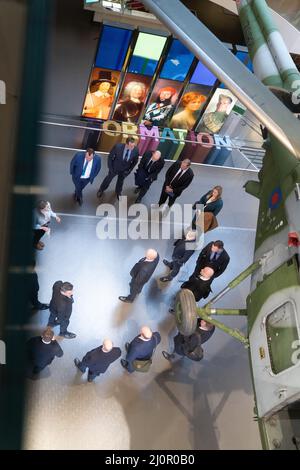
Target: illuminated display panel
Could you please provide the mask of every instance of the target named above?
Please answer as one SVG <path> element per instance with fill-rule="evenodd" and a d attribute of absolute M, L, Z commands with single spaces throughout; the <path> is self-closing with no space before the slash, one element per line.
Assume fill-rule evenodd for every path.
<path fill-rule="evenodd" d="M 113 119 L 117 121 L 122 121 L 126 122 L 135 123 L 139 120 L 141 112 L 143 108 L 145 101 L 149 88 L 151 82 L 151 78 L 143 75 L 131 74 L 127 74 L 114 112 Z"/>
<path fill-rule="evenodd" d="M 130 62 L 128 71 L 132 73 L 153 76 L 158 62 L 160 58 L 167 38 L 165 37 L 144 33 L 139 33 L 138 39 L 134 49 L 132 57 Z"/>
<path fill-rule="evenodd" d="M 171 120 L 170 125 L 171 128 L 177 128 L 190 130 L 194 127 L 196 122 L 198 119 L 205 102 L 212 88 L 204 85 L 189 84 L 182 97 L 176 111 Z"/>
<path fill-rule="evenodd" d="M 195 56 L 182 44 L 177 39 L 173 39 L 171 46 L 166 58 L 164 65 L 160 74 L 160 78 L 171 79 L 173 80 L 184 81 L 192 63 Z"/>
<path fill-rule="evenodd" d="M 190 83 L 195 84 L 199 84 L 208 86 L 213 87 L 217 79 L 217 77 L 212 74 L 203 63 L 199 61 L 195 70 L 190 80 Z"/>
<path fill-rule="evenodd" d="M 127 29 L 120 28 L 108 26 L 104 25 L 103 28 L 95 62 L 95 67 L 105 68 L 119 71 L 122 69 L 128 48 L 130 42 L 132 37 L 132 31 Z"/>
<path fill-rule="evenodd" d="M 95 67 L 92 72 L 89 84 L 82 111 L 82 116 L 90 118 L 101 119 L 108 119 L 113 102 L 117 84 L 121 72 L 99 68 Z"/>
<path fill-rule="evenodd" d="M 145 114 L 143 118 L 143 122 L 147 125 L 151 124 L 156 126 L 163 127 L 167 126 L 169 119 L 173 113 L 175 107 L 178 100 L 178 95 L 180 92 L 182 87 L 182 83 L 173 81 L 172 80 L 158 79 L 156 83 L 150 98 Z"/>
<path fill-rule="evenodd" d="M 210 101 L 205 111 L 197 128 L 198 132 L 212 133 L 213 134 L 218 133 L 221 129 L 227 118 L 234 106 L 238 99 L 227 89 L 218 88 L 215 92 Z"/>

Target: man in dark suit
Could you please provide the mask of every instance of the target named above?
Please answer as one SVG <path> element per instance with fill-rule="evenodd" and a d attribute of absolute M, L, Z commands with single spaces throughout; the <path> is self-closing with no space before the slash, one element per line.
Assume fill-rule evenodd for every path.
<path fill-rule="evenodd" d="M 137 170 L 135 174 L 135 183 L 137 187 L 135 190 L 136 193 L 139 193 L 135 203 L 139 203 L 145 195 L 151 186 L 152 182 L 156 180 L 158 175 L 164 166 L 164 160 L 161 155 L 161 151 L 155 150 L 157 151 L 146 151 L 143 156 L 140 162 Z"/>
<path fill-rule="evenodd" d="M 212 267 L 214 271 L 214 278 L 219 277 L 225 270 L 229 264 L 230 258 L 228 254 L 224 248 L 224 243 L 220 240 L 216 240 L 218 241 L 211 242 L 203 248 L 198 257 L 194 273 L 195 274 L 199 273 L 202 268 L 206 266 Z"/>
<path fill-rule="evenodd" d="M 148 361 L 153 355 L 154 350 L 161 341 L 161 335 L 157 332 L 152 332 L 148 326 L 143 326 L 140 331 L 140 335 L 135 337 L 130 343 L 126 343 L 125 347 L 127 352 L 126 359 L 121 359 L 121 364 L 127 371 L 131 373 L 136 370 L 133 363 L 134 360 L 144 361 Z"/>
<path fill-rule="evenodd" d="M 49 327 L 54 327 L 60 324 L 60 331 L 59 335 L 65 337 L 63 338 L 72 339 L 76 337 L 76 334 L 68 331 L 67 328 L 69 324 L 72 311 L 73 297 L 73 285 L 68 282 L 58 281 L 54 283 L 52 296 L 49 307 L 50 313 L 48 324 Z"/>
<path fill-rule="evenodd" d="M 152 249 L 148 249 L 145 257 L 139 260 L 133 267 L 130 272 L 132 278 L 130 284 L 130 293 L 127 297 L 123 296 L 119 296 L 119 300 L 125 302 L 132 303 L 137 295 L 141 292 L 144 285 L 148 282 L 157 266 L 159 259 L 159 255 L 156 251 Z"/>
<path fill-rule="evenodd" d="M 168 275 L 160 278 L 160 281 L 165 282 L 170 281 L 175 278 L 178 273 L 180 269 L 189 259 L 193 254 L 196 248 L 196 236 L 197 232 L 190 230 L 182 239 L 176 240 L 174 244 L 174 248 L 172 256 L 172 263 L 164 259 L 163 262 L 171 270 Z"/>
<path fill-rule="evenodd" d="M 29 376 L 32 374 L 37 374 L 43 370 L 47 365 L 51 364 L 55 357 L 63 357 L 63 351 L 58 343 L 54 338 L 54 332 L 48 327 L 42 334 L 41 336 L 34 337 L 29 339 L 27 343 L 27 352 L 29 364 Z"/>
<path fill-rule="evenodd" d="M 158 205 L 162 205 L 168 200 L 168 206 L 171 207 L 174 203 L 176 199 L 180 196 L 184 189 L 188 187 L 193 180 L 194 174 L 190 167 L 191 163 L 190 159 L 186 159 L 182 161 L 177 161 L 171 165 L 166 174 L 165 180 Z"/>
<path fill-rule="evenodd" d="M 215 326 L 208 322 L 200 318 L 199 318 L 197 323 L 197 327 L 195 331 L 192 335 L 188 336 L 184 336 L 179 332 L 174 338 L 174 349 L 172 353 L 168 353 L 167 351 L 161 351 L 164 358 L 168 360 L 174 359 L 176 354 L 187 357 L 194 361 L 200 361 L 203 357 L 203 353 L 202 344 L 209 340 L 213 334 L 215 330 Z"/>
<path fill-rule="evenodd" d="M 211 284 L 213 279 L 214 271 L 211 267 L 205 266 L 207 267 L 202 268 L 200 272 L 191 275 L 188 281 L 184 282 L 181 286 L 182 289 L 188 289 L 193 292 L 196 302 L 200 301 L 203 298 L 207 298 L 211 291 Z"/>
<path fill-rule="evenodd" d="M 104 191 L 108 188 L 113 178 L 117 175 L 117 181 L 115 191 L 118 200 L 121 194 L 125 177 L 129 175 L 138 162 L 138 150 L 136 147 L 135 139 L 132 137 L 128 137 L 126 140 L 126 144 L 117 144 L 113 147 L 108 156 L 108 166 L 109 172 L 103 181 L 96 195 L 100 198 L 103 195 Z"/>
<path fill-rule="evenodd" d="M 117 347 L 113 347 L 113 342 L 109 339 L 105 339 L 102 345 L 90 351 L 83 357 L 82 361 L 78 360 L 80 359 L 75 357 L 74 362 L 77 368 L 83 373 L 84 373 L 88 367 L 88 382 L 92 382 L 98 375 L 105 373 L 111 363 L 118 359 L 121 355 L 121 349 Z"/>
<path fill-rule="evenodd" d="M 101 160 L 99 156 L 97 156 L 92 148 L 88 148 L 85 152 L 79 152 L 75 154 L 71 161 L 70 168 L 70 172 L 75 188 L 74 199 L 82 206 L 82 191 L 88 183 L 92 184 L 95 178 L 100 171 L 101 167 Z"/>

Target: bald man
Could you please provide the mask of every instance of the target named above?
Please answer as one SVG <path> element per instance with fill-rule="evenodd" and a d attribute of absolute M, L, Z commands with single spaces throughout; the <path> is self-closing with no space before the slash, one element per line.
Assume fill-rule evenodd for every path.
<path fill-rule="evenodd" d="M 152 358 L 153 353 L 156 347 L 161 341 L 161 335 L 157 332 L 152 332 L 148 326 L 143 326 L 140 331 L 140 334 L 133 339 L 130 343 L 126 343 L 125 347 L 127 351 L 126 359 L 121 359 L 121 364 L 130 374 L 136 370 L 133 363 L 134 360 L 147 361 Z"/>
<path fill-rule="evenodd" d="M 148 282 L 157 266 L 159 259 L 159 255 L 156 250 L 152 249 L 148 249 L 145 257 L 139 260 L 134 266 L 130 272 L 132 278 L 130 284 L 130 293 L 127 297 L 123 296 L 119 296 L 119 300 L 123 302 L 132 303 L 137 295 L 141 292 L 144 285 Z"/>
<path fill-rule="evenodd" d="M 153 181 L 157 179 L 158 175 L 164 166 L 164 160 L 159 149 L 154 151 L 146 151 L 143 156 L 140 162 L 137 170 L 135 174 L 135 183 L 137 187 L 135 190 L 136 193 L 139 193 L 135 203 L 139 203 L 145 195 L 149 189 Z"/>
<path fill-rule="evenodd" d="M 83 373 L 84 373 L 88 367 L 88 382 L 92 382 L 98 375 L 105 373 L 108 368 L 110 364 L 117 360 L 121 355 L 121 349 L 117 347 L 113 347 L 113 342 L 109 339 L 105 339 L 102 345 L 90 351 L 83 357 L 81 362 L 78 357 L 74 359 L 75 366 Z"/>
<path fill-rule="evenodd" d="M 181 286 L 182 289 L 188 289 L 193 292 L 196 302 L 200 301 L 203 298 L 207 298 L 211 291 L 211 284 L 213 280 L 214 271 L 211 267 L 207 266 L 201 269 L 198 275 L 194 273 L 189 279 L 188 281 L 184 282 Z"/>

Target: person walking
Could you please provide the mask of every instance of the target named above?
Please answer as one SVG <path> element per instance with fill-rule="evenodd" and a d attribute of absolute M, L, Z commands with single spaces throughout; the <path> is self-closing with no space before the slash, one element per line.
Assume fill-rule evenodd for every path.
<path fill-rule="evenodd" d="M 127 296 L 119 296 L 119 300 L 125 302 L 132 303 L 137 295 L 141 292 L 144 285 L 148 282 L 157 266 L 159 259 L 159 255 L 156 250 L 152 249 L 148 249 L 145 257 L 139 260 L 133 267 L 130 272 L 132 278 L 130 284 L 130 294 Z"/>
<path fill-rule="evenodd" d="M 136 165 L 138 161 L 138 156 L 139 156 L 134 137 L 128 137 L 125 144 L 118 143 L 113 147 L 108 156 L 108 167 L 109 171 L 107 175 L 102 182 L 99 189 L 97 193 L 97 197 L 101 198 L 104 192 L 109 186 L 113 178 L 117 176 L 117 180 L 115 189 L 115 193 L 118 200 L 121 195 L 124 181 L 124 180 L 131 172 Z"/>
<path fill-rule="evenodd" d="M 100 171 L 101 167 L 101 160 L 100 156 L 96 155 L 94 149 L 89 148 L 84 152 L 77 152 L 72 159 L 70 165 L 70 172 L 75 187 L 74 200 L 78 202 L 81 206 L 83 202 L 82 192 L 89 182 L 91 185 Z"/>
<path fill-rule="evenodd" d="M 121 349 L 117 347 L 114 347 L 112 341 L 109 339 L 105 339 L 102 345 L 86 353 L 82 360 L 78 358 L 74 359 L 75 366 L 83 373 L 88 369 L 88 382 L 93 382 L 94 379 L 101 374 L 105 373 L 109 366 L 121 356 Z"/>

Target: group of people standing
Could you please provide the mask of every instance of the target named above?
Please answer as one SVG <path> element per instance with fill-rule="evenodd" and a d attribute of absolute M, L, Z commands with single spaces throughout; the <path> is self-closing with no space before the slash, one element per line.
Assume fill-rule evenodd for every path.
<path fill-rule="evenodd" d="M 76 338 L 76 334 L 68 331 L 74 301 L 73 296 L 73 286 L 70 282 L 56 281 L 53 286 L 50 305 L 42 304 L 49 308 L 50 314 L 47 327 L 43 334 L 29 340 L 28 345 L 28 354 L 30 366 L 29 376 L 38 374 L 57 357 L 63 357 L 63 351 L 54 337 L 53 328 L 60 326 L 59 336 L 69 339 Z M 201 251 L 197 260 L 193 274 L 182 284 L 180 288 L 190 290 L 193 294 L 197 303 L 210 294 L 212 281 L 224 272 L 230 260 L 221 240 L 210 243 Z M 153 354 L 161 339 L 160 332 L 152 332 L 149 326 L 144 325 L 141 329 L 139 334 L 129 343 L 125 344 L 126 358 L 121 360 L 121 365 L 130 373 L 140 370 L 147 364 L 151 364 Z M 202 344 L 210 338 L 214 331 L 214 326 L 199 318 L 196 330 L 191 336 L 185 336 L 178 332 L 174 339 L 174 350 L 170 352 L 165 351 L 161 352 L 166 359 L 171 360 L 175 355 L 186 356 L 192 360 L 199 361 L 203 356 Z M 112 340 L 107 338 L 102 345 L 86 353 L 82 360 L 75 358 L 74 362 L 77 368 L 83 373 L 88 369 L 88 382 L 92 381 L 99 375 L 104 373 L 112 362 L 116 361 L 121 355 L 121 349 L 114 346 Z M 120 296 L 119 299 L 124 302 L 132 303 L 152 276 L 159 263 L 159 255 L 155 249 L 148 249 L 144 257 L 139 260 L 130 271 L 130 294 L 126 296 Z M 167 280 L 172 280 L 179 271 L 180 267 L 190 258 L 195 251 L 195 247 L 184 246 L 179 254 L 176 248 L 178 244 L 191 239 L 191 231 L 185 237 L 176 242 L 171 262 L 164 259 L 163 263 L 171 270 Z M 170 314 L 174 309 L 170 308 Z M 163 282 L 167 279 L 161 278 Z"/>
<path fill-rule="evenodd" d="M 73 306 L 73 285 L 69 282 L 58 281 L 53 284 L 51 304 L 42 304 L 38 299 L 38 281 L 31 297 L 35 308 L 49 308 L 50 314 L 47 327 L 43 334 L 28 341 L 28 354 L 31 373 L 37 374 L 55 358 L 63 355 L 62 349 L 54 337 L 53 328 L 60 326 L 59 336 L 72 340 L 77 335 L 68 330 Z M 209 244 L 200 252 L 193 274 L 181 285 L 181 289 L 189 289 L 194 295 L 196 301 L 208 297 L 213 279 L 221 275 L 227 267 L 230 258 L 224 248 L 223 242 L 219 240 Z M 136 166 L 138 162 L 138 152 L 134 139 L 129 137 L 124 144 L 116 144 L 108 155 L 108 173 L 96 194 L 100 199 L 114 177 L 117 177 L 115 192 L 118 198 L 121 194 L 124 180 Z M 160 332 L 154 332 L 146 325 L 141 328 L 139 334 L 129 343 L 125 343 L 126 358 L 121 360 L 121 364 L 129 372 L 145 369 L 145 364 L 151 363 L 152 354 L 161 340 Z M 86 152 L 78 152 L 71 161 L 70 170 L 75 187 L 74 198 L 82 205 L 82 191 L 88 183 L 93 183 L 101 168 L 101 158 L 95 154 L 94 150 L 89 148 Z M 194 176 L 189 159 L 174 162 L 167 171 L 158 204 L 162 205 L 167 201 L 170 208 L 180 195 L 192 182 Z M 112 341 L 106 338 L 102 345 L 88 352 L 82 359 L 74 358 L 75 366 L 83 373 L 88 368 L 88 381 L 93 381 L 95 377 L 106 371 L 110 364 L 121 356 L 121 349 L 114 346 Z M 167 275 L 160 278 L 160 282 L 169 282 L 174 279 L 183 265 L 191 258 L 196 248 L 196 233 L 197 212 L 189 230 L 181 239 L 175 242 L 171 261 L 162 260 L 169 270 Z M 121 302 L 132 303 L 150 279 L 158 265 L 160 258 L 156 250 L 151 248 L 131 269 L 130 293 L 126 296 L 118 296 Z M 138 194 L 136 202 L 140 202 L 164 166 L 164 160 L 160 151 L 145 152 L 141 159 L 135 174 L 136 192 Z M 185 337 L 178 333 L 174 340 L 175 352 L 195 360 L 201 360 L 203 353 L 200 345 L 211 336 L 214 330 L 214 326 L 199 318 L 197 330 L 191 337 Z M 49 229 L 51 217 L 60 223 L 60 218 L 53 212 L 48 201 L 40 201 L 34 213 L 34 244 L 37 249 L 44 249 L 40 239 Z M 202 204 L 205 212 L 213 219 L 222 208 L 222 187 L 216 186 L 194 203 L 195 209 L 198 202 Z M 163 351 L 165 359 L 171 359 L 174 353 Z"/>

